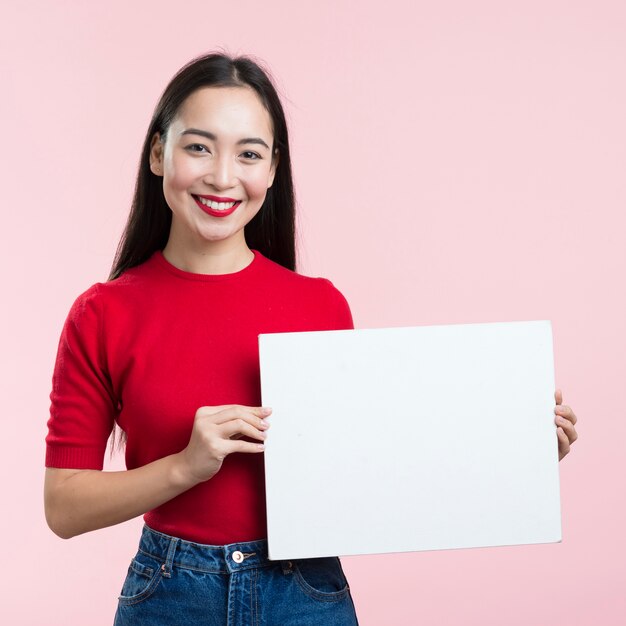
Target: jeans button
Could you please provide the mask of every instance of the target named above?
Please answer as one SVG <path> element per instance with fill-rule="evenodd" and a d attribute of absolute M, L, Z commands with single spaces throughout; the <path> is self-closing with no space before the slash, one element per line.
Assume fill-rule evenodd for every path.
<path fill-rule="evenodd" d="M 243 552 L 239 551 L 234 551 L 232 554 L 232 558 L 235 563 L 239 563 L 243 562 L 244 558 Z"/>

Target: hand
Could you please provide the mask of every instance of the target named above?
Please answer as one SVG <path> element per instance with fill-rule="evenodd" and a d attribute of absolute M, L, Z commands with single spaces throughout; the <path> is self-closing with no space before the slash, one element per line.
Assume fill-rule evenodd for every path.
<path fill-rule="evenodd" d="M 258 453 L 264 450 L 263 444 L 240 440 L 242 436 L 264 441 L 269 424 L 264 418 L 271 414 L 271 409 L 238 405 L 222 405 L 220 406 L 203 406 L 196 411 L 192 432 L 188 446 L 179 454 L 180 470 L 185 479 L 194 484 L 208 480 L 218 472 L 226 456 L 235 452 L 250 453 Z"/>
<path fill-rule="evenodd" d="M 555 394 L 556 407 L 554 411 L 557 416 L 555 420 L 557 427 L 559 462 L 569 453 L 571 444 L 577 440 L 578 436 L 574 426 L 577 422 L 577 418 L 570 406 L 562 405 L 562 390 L 556 389 Z"/>

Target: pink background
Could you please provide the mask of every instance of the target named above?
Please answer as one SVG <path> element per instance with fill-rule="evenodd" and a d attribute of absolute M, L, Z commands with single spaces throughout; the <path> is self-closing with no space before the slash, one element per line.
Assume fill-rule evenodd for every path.
<path fill-rule="evenodd" d="M 333 2 L 82 1 L 14 2 L 0 8 L 0 57 L 2 65 L 2 281 L 5 291 L 1 325 L 3 425 L 2 486 L 2 617 L 6 624 L 110 626 L 127 565 L 137 545 L 142 519 L 64 541 L 48 530 L 43 513 L 44 444 L 52 370 L 61 327 L 73 300 L 92 283 L 105 280 L 127 215 L 142 138 L 158 96 L 173 73 L 191 57 L 218 48 L 257 55 L 270 66 L 282 91 L 290 125 L 300 214 L 300 272 L 329 277 L 350 301 L 357 327 L 548 319 L 553 320 L 557 384 L 578 414 L 580 439 L 561 465 L 563 542 L 559 544 L 344 558 L 362 625 L 618 625 L 626 620 L 624 445 L 625 316 L 626 8 L 620 0 L 539 1 Z M 121 468 L 119 457 L 107 467 Z"/>

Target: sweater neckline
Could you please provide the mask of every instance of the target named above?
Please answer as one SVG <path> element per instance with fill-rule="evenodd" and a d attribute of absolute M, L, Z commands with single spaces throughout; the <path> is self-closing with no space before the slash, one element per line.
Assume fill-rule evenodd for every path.
<path fill-rule="evenodd" d="M 217 282 L 245 278 L 254 272 L 260 261 L 261 253 L 255 249 L 251 249 L 254 255 L 254 257 L 250 263 L 242 269 L 235 272 L 220 274 L 205 274 L 186 271 L 175 266 L 164 257 L 162 250 L 155 251 L 152 258 L 158 266 L 166 271 L 170 274 L 178 278 L 200 282 Z"/>

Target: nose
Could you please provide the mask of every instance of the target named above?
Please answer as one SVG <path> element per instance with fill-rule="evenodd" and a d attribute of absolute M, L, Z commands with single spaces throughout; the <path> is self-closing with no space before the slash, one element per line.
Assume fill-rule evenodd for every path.
<path fill-rule="evenodd" d="M 227 189 L 235 185 L 235 164 L 232 159 L 227 155 L 217 155 L 210 163 L 207 171 L 204 177 L 204 182 L 209 185 L 219 189 Z"/>

